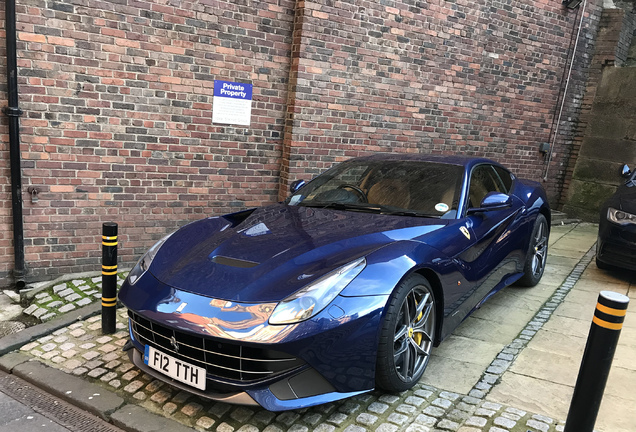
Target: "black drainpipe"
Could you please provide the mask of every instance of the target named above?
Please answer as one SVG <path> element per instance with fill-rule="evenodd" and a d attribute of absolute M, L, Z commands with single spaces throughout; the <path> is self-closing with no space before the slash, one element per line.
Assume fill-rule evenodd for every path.
<path fill-rule="evenodd" d="M 18 105 L 17 61 L 16 50 L 16 17 L 15 0 L 6 0 L 5 4 L 7 73 L 8 99 L 8 105 L 3 111 L 7 115 L 9 123 L 9 142 L 12 191 L 13 237 L 15 266 L 13 272 L 16 290 L 25 288 L 25 267 L 22 192 L 19 128 L 19 118 L 22 113 Z"/>

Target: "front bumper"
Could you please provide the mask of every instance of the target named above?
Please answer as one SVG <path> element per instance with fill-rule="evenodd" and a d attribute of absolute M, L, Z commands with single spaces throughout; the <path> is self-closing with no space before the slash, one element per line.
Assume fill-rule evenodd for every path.
<path fill-rule="evenodd" d="M 163 381 L 169 380 L 173 386 L 200 396 L 211 399 L 228 403 L 243 405 L 259 405 L 256 401 L 245 392 L 223 393 L 218 393 L 204 392 L 192 387 L 171 379 L 146 365 L 143 360 L 143 355 L 137 348 L 135 343 L 135 348 L 129 350 L 128 353 L 130 361 L 144 372 L 151 376 Z"/>
<path fill-rule="evenodd" d="M 597 259 L 606 264 L 632 270 L 636 270 L 636 225 L 626 225 L 622 226 L 613 224 L 602 220 L 599 229 L 599 233 L 597 247 Z"/>
<path fill-rule="evenodd" d="M 352 396 L 374 389 L 375 368 L 378 332 L 382 311 L 388 296 L 339 297 L 323 311 L 310 320 L 292 325 L 272 326 L 267 323 L 272 304 L 249 305 L 215 300 L 199 295 L 177 290 L 160 283 L 150 275 L 145 275 L 133 288 L 126 282 L 120 291 L 119 298 L 129 310 L 131 318 L 129 331 L 134 348 L 130 355 L 135 365 L 149 374 L 183 389 L 210 399 L 249 405 L 258 404 L 271 411 L 294 409 L 320 404 Z M 181 359 L 206 368 L 206 390 L 202 391 L 177 382 L 144 364 L 143 355 L 146 344 L 173 356 L 186 355 Z M 175 336 L 178 344 L 190 351 L 174 351 L 168 341 Z M 281 359 L 285 360 L 281 366 L 272 366 Z M 151 327 L 155 332 L 149 333 L 143 327 Z M 219 362 L 219 358 L 232 360 L 228 362 Z M 192 354 L 196 350 L 204 353 Z"/>

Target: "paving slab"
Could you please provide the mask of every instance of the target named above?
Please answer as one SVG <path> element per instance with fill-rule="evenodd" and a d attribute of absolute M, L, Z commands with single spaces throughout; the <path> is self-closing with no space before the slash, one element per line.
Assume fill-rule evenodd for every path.
<path fill-rule="evenodd" d="M 504 345 L 509 343 L 518 335 L 521 330 L 518 325 L 507 323 L 502 321 L 498 322 L 494 320 L 482 319 L 470 316 L 452 333 L 456 335 L 492 343 L 498 343 Z"/>
<path fill-rule="evenodd" d="M 548 285 L 557 287 L 562 284 L 566 277 L 569 272 L 562 270 L 558 269 L 554 269 L 551 267 L 546 267 L 546 271 L 543 276 L 541 282 L 542 285 Z"/>
<path fill-rule="evenodd" d="M 634 275 L 630 273 L 623 271 L 609 271 L 598 269 L 595 264 L 587 267 L 585 271 L 583 272 L 582 277 L 583 280 L 595 280 L 603 282 L 614 283 L 634 283 Z"/>
<path fill-rule="evenodd" d="M 528 348 L 530 349 L 542 351 L 547 353 L 562 354 L 565 352 L 571 354 L 580 359 L 583 353 L 586 343 L 586 337 L 580 337 L 558 332 L 549 331 L 545 327 L 538 331 Z M 520 358 L 526 353 L 523 353 L 518 357 Z"/>
<path fill-rule="evenodd" d="M 591 314 L 589 321 L 582 320 L 565 316 L 558 315 L 558 309 L 548 322 L 544 325 L 543 329 L 555 332 L 559 332 L 564 334 L 586 339 L 589 333 L 591 322 Z"/>
<path fill-rule="evenodd" d="M 592 239 L 588 239 L 582 238 L 576 239 L 571 236 L 567 236 L 555 243 L 549 251 L 569 251 L 573 253 L 581 256 L 586 253 L 589 249 L 595 242 L 596 238 Z M 568 257 L 571 255 L 564 255 L 559 253 L 558 255 Z"/>
<path fill-rule="evenodd" d="M 636 421 L 636 404 L 632 401 L 624 398 L 606 394 L 603 399 L 595 427 L 598 430 L 612 432 L 632 432 L 636 429 L 634 425 Z"/>
<path fill-rule="evenodd" d="M 503 321 L 500 317 L 510 315 L 514 315 L 518 313 L 524 314 L 524 318 L 534 314 L 556 290 L 557 286 L 537 286 L 532 288 L 524 288 L 512 287 L 504 289 L 489 299 L 473 316 L 477 316 L 483 318 L 487 318 L 484 314 L 492 313 L 491 319 Z M 518 321 L 522 322 L 523 318 Z"/>
<path fill-rule="evenodd" d="M 546 269 L 549 270 L 553 266 L 564 267 L 570 269 L 574 267 L 578 263 L 578 259 L 574 258 L 566 257 L 555 255 L 550 255 L 549 258 Z M 549 251 L 550 253 L 550 248 Z"/>
<path fill-rule="evenodd" d="M 462 394 L 468 394 L 481 377 L 485 366 L 465 361 L 433 355 L 425 373 L 421 380 L 422 383 L 430 385 L 442 390 L 450 391 Z"/>
<path fill-rule="evenodd" d="M 614 365 L 613 365 L 609 375 L 607 385 L 605 391 L 605 395 L 611 395 L 631 401 L 632 403 L 636 403 L 636 393 L 634 390 L 636 387 L 636 370 L 632 369 L 628 369 Z M 636 430 L 636 418 L 634 418 L 633 429 Z"/>
<path fill-rule="evenodd" d="M 555 383 L 573 387 L 577 377 L 580 364 L 581 357 L 575 355 L 563 354 L 534 349 L 534 340 L 519 356 L 509 370 L 510 372 L 528 376 Z"/>
<path fill-rule="evenodd" d="M 619 292 L 624 293 L 629 289 L 630 285 L 629 281 L 623 281 L 616 279 L 609 280 L 605 279 L 594 279 L 590 277 L 586 276 L 582 276 L 581 280 L 576 284 L 576 289 L 579 291 L 586 291 L 593 292 L 597 294 L 602 290 L 607 290 Z"/>
<path fill-rule="evenodd" d="M 574 304 L 581 307 L 581 310 L 584 311 L 589 309 L 593 312 L 596 306 L 600 292 L 609 288 L 606 283 L 598 284 L 598 290 L 581 290 L 576 286 L 568 295 L 568 304 Z M 628 286 L 621 286 L 617 284 L 611 284 L 612 291 L 616 292 L 623 295 L 626 295 L 628 290 Z"/>
<path fill-rule="evenodd" d="M 562 247 L 562 243 L 557 243 L 549 249 L 550 254 L 562 257 L 577 259 L 583 255 L 584 251 L 578 250 L 579 249 L 574 249 L 570 246 L 564 245 Z"/>
<path fill-rule="evenodd" d="M 483 368 L 487 367 L 503 348 L 505 344 L 495 343 L 468 338 L 453 334 L 446 339 L 441 345 L 433 350 L 433 355 L 449 359 L 459 360 L 481 366 Z"/>
<path fill-rule="evenodd" d="M 502 291 L 502 296 L 498 298 L 493 298 L 494 302 L 500 303 L 499 299 L 505 299 L 505 304 L 511 304 L 515 307 L 523 307 L 524 302 L 532 302 L 537 301 L 543 304 L 552 296 L 560 284 L 548 284 L 541 282 L 534 287 L 522 287 L 516 286 L 508 287 Z M 531 305 L 528 309 L 532 311 L 535 305 Z"/>
<path fill-rule="evenodd" d="M 632 370 L 636 370 L 636 353 L 636 331 L 632 331 L 629 335 L 624 328 L 621 334 L 620 343 L 616 350 L 612 366 Z"/>
<path fill-rule="evenodd" d="M 566 419 L 573 392 L 573 387 L 544 380 L 512 372 L 506 372 L 502 378 L 500 383 L 494 387 L 487 397 L 486 400 L 502 404 L 518 407 L 524 410 L 544 414 L 557 419 Z M 607 432 L 616 432 L 608 430 Z"/>

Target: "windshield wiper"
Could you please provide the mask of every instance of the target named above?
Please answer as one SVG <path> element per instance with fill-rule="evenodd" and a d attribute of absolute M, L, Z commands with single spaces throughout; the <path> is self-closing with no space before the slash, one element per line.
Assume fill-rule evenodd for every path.
<path fill-rule="evenodd" d="M 394 215 L 407 216 L 416 217 L 420 217 L 439 218 L 439 216 L 438 215 L 434 215 L 422 213 L 414 211 L 406 210 L 387 210 L 382 212 L 384 214 Z"/>
<path fill-rule="evenodd" d="M 393 210 L 388 207 L 378 204 L 358 204 L 335 202 L 324 202 L 306 203 L 304 202 L 299 204 L 300 206 L 322 208 L 329 208 L 339 210 L 351 210 L 371 212 L 380 214 L 404 216 L 419 217 L 431 217 L 438 218 L 440 216 L 421 213 L 409 210 Z"/>
<path fill-rule="evenodd" d="M 329 208 L 339 210 L 350 210 L 367 211 L 377 213 L 381 213 L 383 209 L 381 206 L 375 205 L 353 204 L 349 203 L 333 202 L 311 202 L 309 203 L 303 202 L 297 205 L 302 206 L 320 208 Z"/>

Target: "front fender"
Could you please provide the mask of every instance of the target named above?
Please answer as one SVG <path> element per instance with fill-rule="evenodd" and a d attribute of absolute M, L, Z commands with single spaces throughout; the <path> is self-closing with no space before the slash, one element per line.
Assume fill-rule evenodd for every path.
<path fill-rule="evenodd" d="M 436 273 L 443 285 L 446 278 L 457 271 L 457 267 L 451 259 L 438 250 L 427 244 L 417 241 L 398 241 L 373 252 L 367 256 L 367 268 L 342 291 L 341 296 L 352 297 L 382 295 L 390 295 L 401 280 L 409 274 L 420 269 L 426 268 Z"/>

